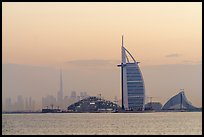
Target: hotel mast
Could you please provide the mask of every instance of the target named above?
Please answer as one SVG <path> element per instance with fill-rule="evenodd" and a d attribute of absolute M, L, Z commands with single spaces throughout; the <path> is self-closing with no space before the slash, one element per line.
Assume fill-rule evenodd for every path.
<path fill-rule="evenodd" d="M 121 67 L 121 77 L 122 103 L 122 110 L 123 110 L 144 111 L 145 97 L 145 89 L 143 77 L 138 64 L 140 63 L 138 62 L 136 62 L 132 55 L 130 53 L 124 46 L 123 35 L 122 38 L 122 48 L 121 46 L 122 55 L 121 64 L 117 66 L 120 67 Z M 131 56 L 130 57 L 129 59 L 127 55 Z M 132 61 L 129 60 L 132 59 Z"/>

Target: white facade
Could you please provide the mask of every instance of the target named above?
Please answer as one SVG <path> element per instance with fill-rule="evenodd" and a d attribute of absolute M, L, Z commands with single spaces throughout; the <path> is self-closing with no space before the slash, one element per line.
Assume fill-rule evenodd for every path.
<path fill-rule="evenodd" d="M 142 111 L 144 110 L 145 98 L 145 89 L 143 77 L 138 64 L 130 53 L 123 45 L 123 36 L 122 38 L 122 58 L 121 65 L 118 65 L 121 67 L 122 73 L 122 108 L 126 110 L 137 110 Z M 132 60 L 132 63 L 130 60 L 129 61 L 128 54 Z"/>
<path fill-rule="evenodd" d="M 176 95 L 169 99 L 162 108 L 164 110 L 184 110 L 182 109 L 190 110 L 197 109 L 196 107 L 192 105 L 192 103 L 188 101 L 185 95 L 184 91 L 179 92 L 177 95 Z"/>

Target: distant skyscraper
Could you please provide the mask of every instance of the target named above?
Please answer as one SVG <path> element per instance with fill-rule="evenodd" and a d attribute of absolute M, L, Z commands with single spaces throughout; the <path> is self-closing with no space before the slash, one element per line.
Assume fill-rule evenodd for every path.
<path fill-rule="evenodd" d="M 29 107 L 28 98 L 26 96 L 25 101 L 25 109 L 26 111 L 30 109 Z"/>
<path fill-rule="evenodd" d="M 60 69 L 60 88 L 57 95 L 57 100 L 59 107 L 63 108 L 63 85 L 62 76 L 62 72 Z"/>
<path fill-rule="evenodd" d="M 80 99 L 83 99 L 87 97 L 87 92 L 80 92 Z"/>
<path fill-rule="evenodd" d="M 50 95 L 47 96 L 42 98 L 42 108 L 49 107 L 52 105 L 54 105 L 56 107 L 58 105 L 55 97 Z"/>
<path fill-rule="evenodd" d="M 4 110 L 7 111 L 12 111 L 12 105 L 11 98 L 7 98 L 5 101 L 5 106 Z"/>
<path fill-rule="evenodd" d="M 28 104 L 29 109 L 27 110 L 32 111 L 36 110 L 35 109 L 35 103 L 34 99 L 31 98 L 33 97 L 29 97 L 29 106 Z"/>
<path fill-rule="evenodd" d="M 77 98 L 76 91 L 72 91 L 71 94 L 70 98 L 72 99 L 76 99 Z"/>
<path fill-rule="evenodd" d="M 17 108 L 16 106 L 17 111 L 24 111 L 24 101 L 22 96 L 20 94 L 17 98 L 17 104 L 16 102 L 17 106 Z"/>
<path fill-rule="evenodd" d="M 29 110 L 31 110 L 32 103 L 32 99 L 33 98 L 29 97 L 29 103 L 28 107 L 29 105 Z"/>
<path fill-rule="evenodd" d="M 138 63 L 140 63 L 135 61 L 135 60 L 128 50 L 124 47 L 123 42 L 123 35 L 122 37 L 122 61 L 120 65 L 117 66 L 121 67 L 121 69 L 122 95 L 122 109 L 125 110 L 130 110 L 128 109 L 137 110 L 144 110 L 145 96 L 145 90 L 143 78 Z M 130 59 L 131 57 L 132 61 L 133 62 L 130 62 Z M 129 55 L 129 59 L 127 55 Z"/>

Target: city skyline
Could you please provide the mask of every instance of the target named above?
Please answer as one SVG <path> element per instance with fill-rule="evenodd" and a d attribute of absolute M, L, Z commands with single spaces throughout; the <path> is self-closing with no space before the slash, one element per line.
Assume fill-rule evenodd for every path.
<path fill-rule="evenodd" d="M 65 95 L 63 99 L 59 101 L 56 99 L 59 97 L 53 95 L 42 96 L 41 101 L 37 101 L 30 96 L 30 97 L 19 95 L 17 97 L 13 97 L 16 99 L 11 99 L 11 97 L 5 98 L 6 99 L 2 100 L 3 106 L 3 111 L 8 112 L 33 112 L 38 111 L 36 112 L 41 112 L 41 109 L 46 107 L 51 108 L 51 107 L 58 108 L 58 107 L 63 110 L 66 110 L 68 106 L 76 102 L 89 96 L 87 93 L 88 92 L 78 92 L 78 95 L 76 91 L 73 91 L 69 94 L 71 95 Z"/>
<path fill-rule="evenodd" d="M 155 96 L 162 104 L 183 87 L 186 94 L 191 102 L 197 106 L 202 106 L 202 58 L 202 3 L 116 3 L 14 3 L 2 3 L 2 37 L 3 41 L 2 46 L 2 69 L 3 76 L 2 89 L 3 99 L 10 97 L 14 98 L 19 95 L 32 96 L 37 102 L 41 101 L 41 96 L 55 95 L 59 89 L 59 68 L 62 68 L 63 74 L 63 87 L 64 95 L 68 95 L 72 90 L 81 91 L 86 91 L 92 95 L 102 94 L 106 99 L 111 100 L 116 96 L 121 99 L 120 80 L 120 70 L 116 67 L 120 62 L 120 58 L 121 34 L 125 37 L 125 46 L 131 53 L 141 64 L 140 66 L 144 79 L 147 96 Z"/>

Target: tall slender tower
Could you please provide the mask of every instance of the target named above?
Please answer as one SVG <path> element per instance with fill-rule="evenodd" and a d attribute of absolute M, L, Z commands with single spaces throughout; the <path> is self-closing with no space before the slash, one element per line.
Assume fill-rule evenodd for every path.
<path fill-rule="evenodd" d="M 61 95 L 60 93 L 61 97 L 59 98 L 63 99 L 63 84 L 62 75 L 62 71 L 60 69 L 60 91 Z"/>
<path fill-rule="evenodd" d="M 122 45 L 121 49 L 122 53 L 121 64 L 121 82 L 122 88 L 121 86 L 122 90 L 122 110 L 126 109 L 124 107 L 124 77 L 125 79 L 124 72 L 125 70 L 123 68 L 126 63 L 126 59 L 124 47 L 123 34 L 122 36 Z"/>
<path fill-rule="evenodd" d="M 120 67 L 121 67 L 121 83 L 122 97 L 122 110 L 125 110 L 124 103 L 124 87 L 125 89 L 124 83 L 125 85 L 124 80 L 126 76 L 124 76 L 125 72 L 124 74 L 125 69 L 124 71 L 124 66 L 126 63 L 126 57 L 125 52 L 123 38 L 123 34 L 122 36 L 122 40 L 121 53 L 122 57 L 121 55 L 121 64 L 117 66 Z"/>
<path fill-rule="evenodd" d="M 122 49 L 121 47 L 122 53 L 121 64 L 117 66 L 121 67 L 121 80 L 122 98 L 122 110 L 127 110 L 144 111 L 145 92 L 145 89 L 143 77 L 138 64 L 140 62 L 136 62 L 136 61 L 130 53 L 124 46 L 123 35 L 122 38 Z"/>
<path fill-rule="evenodd" d="M 64 107 L 63 106 L 63 86 L 62 73 L 61 68 L 60 71 L 60 90 L 59 88 L 58 94 L 57 101 L 60 108 Z"/>

